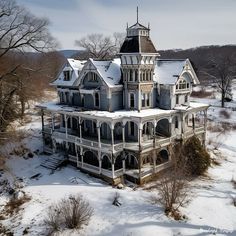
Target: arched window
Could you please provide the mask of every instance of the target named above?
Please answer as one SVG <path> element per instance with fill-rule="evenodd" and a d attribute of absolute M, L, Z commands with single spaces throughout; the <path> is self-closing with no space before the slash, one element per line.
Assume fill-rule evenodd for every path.
<path fill-rule="evenodd" d="M 99 107 L 100 105 L 99 94 L 97 93 L 95 93 L 95 107 Z"/>
<path fill-rule="evenodd" d="M 132 92 L 130 95 L 130 108 L 134 108 L 134 102 L 135 104 L 134 95 Z"/>

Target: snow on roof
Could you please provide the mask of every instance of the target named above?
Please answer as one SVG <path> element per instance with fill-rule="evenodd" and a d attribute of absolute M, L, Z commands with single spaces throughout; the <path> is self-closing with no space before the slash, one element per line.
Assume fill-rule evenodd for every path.
<path fill-rule="evenodd" d="M 52 85 L 56 85 L 58 86 L 62 85 L 67 86 L 72 86 L 75 81 L 78 77 L 78 76 L 84 65 L 86 61 L 71 59 L 73 58 L 68 58 L 66 63 L 63 69 L 56 80 L 51 83 Z M 70 80 L 64 80 L 64 77 L 63 72 L 66 71 L 71 71 L 71 75 Z"/>
<path fill-rule="evenodd" d="M 110 87 L 113 87 L 120 84 L 119 83 L 121 78 L 121 70 L 120 66 L 121 62 L 119 58 L 117 58 L 110 61 L 101 61 L 90 59 L 93 64 L 96 68 L 98 72 L 103 79 L 106 84 Z"/>
<path fill-rule="evenodd" d="M 87 111 L 83 111 L 82 112 L 80 108 L 70 107 L 65 105 L 61 105 L 51 102 L 48 103 L 44 103 L 37 106 L 39 108 L 45 109 L 51 111 L 55 111 L 60 112 L 58 111 L 69 112 L 70 114 L 74 113 L 74 115 L 83 116 L 87 117 L 91 116 L 91 118 L 96 119 L 100 118 L 100 120 L 104 119 L 105 118 L 112 119 L 133 118 L 145 118 L 158 116 L 165 117 L 163 116 L 168 116 L 171 114 L 185 109 L 185 111 L 188 110 L 199 108 L 205 108 L 209 107 L 209 105 L 200 103 L 191 102 L 189 106 L 176 107 L 176 109 L 168 110 L 157 108 L 141 110 L 139 113 L 137 110 L 132 111 L 126 110 L 120 110 L 113 112 L 94 110 Z"/>
<path fill-rule="evenodd" d="M 177 110 L 182 111 L 186 111 L 194 109 L 203 108 L 207 108 L 211 105 L 208 104 L 195 102 L 190 102 L 188 106 L 184 105 L 180 105 L 175 107 L 174 109 Z"/>
<path fill-rule="evenodd" d="M 187 60 L 157 60 L 154 72 L 154 80 L 160 84 L 175 84 L 179 77 L 181 73 L 182 72 Z"/>

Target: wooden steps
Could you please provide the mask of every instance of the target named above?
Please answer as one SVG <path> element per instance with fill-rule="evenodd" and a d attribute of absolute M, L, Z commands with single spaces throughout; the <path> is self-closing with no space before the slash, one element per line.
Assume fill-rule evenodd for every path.
<path fill-rule="evenodd" d="M 48 169 L 55 170 L 59 167 L 66 161 L 65 157 L 61 156 L 57 156 L 53 157 L 50 157 L 46 160 L 41 163 L 40 166 L 44 167 Z"/>

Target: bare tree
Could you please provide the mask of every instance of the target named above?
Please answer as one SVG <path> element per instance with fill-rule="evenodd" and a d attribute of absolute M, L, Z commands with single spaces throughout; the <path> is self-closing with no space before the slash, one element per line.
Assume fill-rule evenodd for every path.
<path fill-rule="evenodd" d="M 91 57 L 95 59 L 110 59 L 114 57 L 119 51 L 120 46 L 124 39 L 124 34 L 120 33 L 114 33 L 113 36 L 105 36 L 102 34 L 91 34 L 87 35 L 87 36 L 75 41 L 75 45 L 76 45 L 85 49 L 89 53 L 89 57 Z"/>
<path fill-rule="evenodd" d="M 23 116 L 25 108 L 24 107 L 26 102 L 31 98 L 37 98 L 37 94 L 41 91 L 39 86 L 36 88 L 40 83 L 41 77 L 37 82 L 35 79 L 36 75 L 42 75 L 42 68 L 40 68 L 39 61 L 37 61 L 35 55 L 32 54 L 27 57 L 25 51 L 34 51 L 41 52 L 50 50 L 57 45 L 57 44 L 53 37 L 49 34 L 48 27 L 49 23 L 47 19 L 36 17 L 29 12 L 24 8 L 20 6 L 13 0 L 0 0 L 0 130 L 1 132 L 5 131 L 9 123 L 18 117 L 19 113 L 19 104 L 21 104 L 21 113 Z"/>
<path fill-rule="evenodd" d="M 50 34 L 48 30 L 49 21 L 44 18 L 40 18 L 36 17 L 29 12 L 24 8 L 16 4 L 15 0 L 0 0 L 0 57 L 5 55 L 12 50 L 21 50 L 30 49 L 41 52 L 47 50 L 51 49 L 56 46 L 55 41 Z"/>
<path fill-rule="evenodd" d="M 231 53 L 232 54 L 225 54 L 214 56 L 213 54 L 209 60 L 209 64 L 207 68 L 208 69 L 203 70 L 202 73 L 210 77 L 215 84 L 216 84 L 218 89 L 221 94 L 221 107 L 225 107 L 225 102 L 227 98 L 232 98 L 231 90 L 232 80 L 236 78 L 236 55 Z"/>
<path fill-rule="evenodd" d="M 189 176 L 187 164 L 184 158 L 182 158 L 182 145 L 176 145 L 170 149 L 172 157 L 173 168 L 161 176 L 159 181 L 157 182 L 156 187 L 158 191 L 156 195 L 151 198 L 154 203 L 161 203 L 165 210 L 166 215 L 171 216 L 178 220 L 182 217 L 179 212 L 179 207 L 184 205 L 188 200 L 189 188 L 189 180 L 190 176 Z"/>

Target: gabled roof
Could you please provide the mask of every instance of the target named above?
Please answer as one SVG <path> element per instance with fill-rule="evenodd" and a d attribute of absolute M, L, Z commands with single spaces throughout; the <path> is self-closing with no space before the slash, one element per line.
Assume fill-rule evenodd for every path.
<path fill-rule="evenodd" d="M 112 60 L 106 61 L 101 61 L 90 59 L 89 59 L 93 65 L 94 65 L 97 70 L 98 73 L 106 84 L 109 86 L 107 87 L 115 87 L 115 86 L 120 84 L 121 76 L 121 70 L 120 66 L 121 62 L 119 58 L 117 58 Z"/>
<path fill-rule="evenodd" d="M 72 58 L 68 58 L 66 63 L 65 64 L 63 68 L 59 74 L 59 75 L 51 84 L 51 85 L 62 86 L 72 86 L 76 79 L 78 78 L 79 74 L 83 67 L 86 61 L 82 61 L 73 59 Z M 70 71 L 71 73 L 71 79 L 67 81 L 64 80 L 64 77 L 63 72 L 65 71 Z"/>
<path fill-rule="evenodd" d="M 121 47 L 120 52 L 121 53 L 157 53 L 157 51 L 151 40 L 148 36 L 135 36 L 129 37 L 127 36 L 124 42 Z"/>
<path fill-rule="evenodd" d="M 175 84 L 178 80 L 181 75 L 185 72 L 188 72 L 191 76 L 192 81 L 195 85 L 199 83 L 198 79 L 190 62 L 189 59 L 179 60 L 162 60 L 160 59 L 156 61 L 156 64 L 154 72 L 154 81 L 160 84 Z"/>

